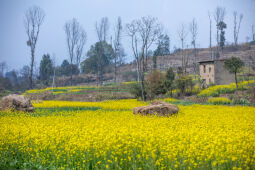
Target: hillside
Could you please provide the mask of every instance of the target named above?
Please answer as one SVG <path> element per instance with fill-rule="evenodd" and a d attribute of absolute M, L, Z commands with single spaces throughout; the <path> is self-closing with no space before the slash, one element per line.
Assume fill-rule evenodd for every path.
<path fill-rule="evenodd" d="M 238 46 L 239 47 L 228 46 L 222 51 L 224 52 L 220 52 L 220 59 L 229 58 L 233 56 L 241 58 L 245 63 L 246 66 L 249 66 L 249 62 L 254 68 L 255 62 L 255 45 L 251 45 L 250 43 L 246 43 Z M 167 69 L 172 66 L 175 70 L 179 67 L 181 66 L 181 53 L 182 52 L 178 51 L 169 55 L 161 56 L 157 56 L 157 68 L 162 71 Z M 197 62 L 201 61 L 210 60 L 211 58 L 210 48 L 200 48 L 198 49 L 197 50 Z M 192 49 L 187 49 L 183 51 L 186 57 L 187 56 L 189 61 L 188 62 L 188 70 L 187 68 L 188 73 L 192 73 L 193 71 L 194 54 L 194 50 Z M 127 64 L 121 67 L 120 70 L 123 76 L 126 72 L 134 71 L 133 72 L 137 71 L 136 70 L 136 66 L 134 61 L 133 63 L 129 64 Z M 148 65 L 149 69 L 151 69 L 153 65 L 152 57 L 150 57 L 148 61 Z M 212 50 L 214 52 L 216 51 L 216 47 L 213 47 Z M 120 78 L 123 79 L 124 77 Z"/>
<path fill-rule="evenodd" d="M 245 71 L 240 74 L 249 72 L 255 74 L 255 45 L 250 43 L 246 43 L 240 45 L 236 47 L 232 46 L 227 46 L 220 54 L 220 59 L 229 58 L 233 56 L 241 58 L 244 62 L 246 67 Z M 164 71 L 171 67 L 176 71 L 181 65 L 181 56 L 182 54 L 180 50 L 175 50 L 177 51 L 170 54 L 171 55 L 159 56 L 157 58 L 157 70 Z M 123 64 L 119 69 L 119 73 L 117 79 L 118 82 L 123 82 L 132 81 L 136 80 L 136 64 L 133 60 L 133 62 L 127 64 Z M 96 85 L 96 76 L 92 74 L 79 74 L 81 75 L 74 76 L 73 80 L 75 85 Z M 210 48 L 198 48 L 197 51 L 197 62 L 201 61 L 210 60 L 211 57 Z M 187 71 L 189 74 L 193 74 L 194 51 L 195 50 L 191 49 L 184 50 L 184 54 L 188 59 L 188 64 Z M 103 82 L 106 83 L 114 82 L 114 67 L 109 67 L 103 77 Z M 70 77 L 62 76 L 57 78 L 56 83 L 57 86 L 64 86 L 71 85 L 69 81 Z M 152 57 L 148 57 L 148 69 L 151 70 L 153 65 Z M 216 47 L 211 48 L 214 54 L 216 50 Z"/>

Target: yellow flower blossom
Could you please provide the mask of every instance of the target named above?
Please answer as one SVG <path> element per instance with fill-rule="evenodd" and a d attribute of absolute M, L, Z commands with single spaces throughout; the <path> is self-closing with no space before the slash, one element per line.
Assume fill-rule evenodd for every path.
<path fill-rule="evenodd" d="M 179 106 L 180 110 L 178 114 L 172 117 L 141 116 L 132 114 L 132 108 L 138 106 L 147 105 L 147 103 L 130 99 L 126 100 L 95 102 L 77 102 L 55 101 L 45 101 L 34 103 L 36 109 L 34 113 L 30 114 L 7 111 L 8 112 L 0 111 L 0 152 L 1 158 L 0 169 L 9 169 L 12 163 L 16 161 L 15 168 L 28 169 L 36 167 L 55 169 L 103 169 L 107 168 L 112 169 L 127 169 L 131 167 L 145 169 L 173 169 L 177 168 L 184 169 L 212 169 L 216 168 L 223 169 L 227 167 L 232 168 L 255 169 L 255 157 L 254 153 L 255 147 L 255 108 L 246 106 L 197 105 L 183 106 Z M 82 108 L 88 108 L 90 107 L 98 107 L 98 110 L 83 110 Z M 53 107 L 55 111 L 48 109 Z M 48 114 L 41 114 L 44 112 L 48 112 Z M 80 108 L 79 110 L 71 108 Z M 70 109 L 64 110 L 69 107 Z"/>

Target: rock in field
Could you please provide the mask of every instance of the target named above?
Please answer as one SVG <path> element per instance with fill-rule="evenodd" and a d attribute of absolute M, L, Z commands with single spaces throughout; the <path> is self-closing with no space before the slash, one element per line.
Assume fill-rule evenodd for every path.
<path fill-rule="evenodd" d="M 145 106 L 133 108 L 133 112 L 134 114 L 149 115 L 166 116 L 170 116 L 174 114 L 177 114 L 179 110 L 178 106 L 177 106 L 173 104 L 168 103 L 161 101 L 154 101 L 156 102 L 152 102 L 152 104 L 148 106 Z"/>
<path fill-rule="evenodd" d="M 34 108 L 30 100 L 28 99 L 22 95 L 10 94 L 12 95 L 10 95 L 3 97 L 1 103 L 2 109 L 12 109 L 20 111 L 29 112 L 33 112 Z"/>

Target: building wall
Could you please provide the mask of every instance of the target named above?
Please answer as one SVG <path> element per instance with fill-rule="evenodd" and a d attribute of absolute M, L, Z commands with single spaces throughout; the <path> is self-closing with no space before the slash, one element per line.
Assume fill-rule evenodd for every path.
<path fill-rule="evenodd" d="M 209 63 L 201 63 L 199 67 L 200 73 L 200 79 L 204 79 L 205 80 L 205 84 L 208 85 L 212 84 L 213 83 L 214 85 L 215 81 L 215 77 L 214 79 L 215 73 L 215 68 L 213 62 Z"/>
<path fill-rule="evenodd" d="M 235 82 L 235 79 L 234 74 L 230 73 L 229 72 L 229 71 L 224 68 L 224 62 L 225 61 L 221 60 L 216 61 L 218 60 L 214 61 L 215 65 L 215 84 L 219 85 L 223 85 L 228 84 Z"/>

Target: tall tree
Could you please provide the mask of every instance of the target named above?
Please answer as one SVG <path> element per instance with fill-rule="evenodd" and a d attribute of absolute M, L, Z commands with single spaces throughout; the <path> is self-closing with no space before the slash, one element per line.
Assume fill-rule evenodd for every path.
<path fill-rule="evenodd" d="M 49 54 L 45 54 L 47 55 L 43 55 L 42 59 L 40 63 L 40 79 L 44 84 L 48 86 L 49 84 L 50 77 L 52 76 L 53 72 L 53 64 Z"/>
<path fill-rule="evenodd" d="M 96 26 L 96 31 L 98 38 L 99 41 L 104 41 L 106 42 L 108 37 L 109 23 L 109 21 L 107 17 L 103 17 L 99 23 L 96 22 L 95 28 Z"/>
<path fill-rule="evenodd" d="M 85 45 L 86 39 L 86 33 L 83 28 L 74 17 L 71 21 L 66 22 L 64 28 L 66 35 L 67 44 L 69 56 L 71 66 L 72 68 L 74 60 L 76 60 L 75 63 L 77 67 L 79 67 L 84 45 Z M 71 68 L 70 81 L 72 86 L 72 83 L 73 69 Z"/>
<path fill-rule="evenodd" d="M 161 27 L 157 19 L 147 16 L 149 17 L 142 17 L 141 19 L 132 21 L 130 24 L 127 24 L 127 32 L 131 39 L 131 44 L 134 55 L 136 59 L 137 64 L 137 68 L 141 82 L 142 98 L 142 100 L 146 100 L 145 91 L 145 86 L 144 82 L 145 78 L 145 73 L 147 65 L 146 60 L 148 57 L 148 51 L 154 41 L 155 42 L 158 38 L 160 34 L 161 36 Z"/>
<path fill-rule="evenodd" d="M 117 78 L 118 70 L 117 70 L 119 65 L 120 65 L 122 61 L 124 56 L 125 56 L 124 54 L 124 50 L 121 43 L 122 33 L 123 30 L 121 18 L 119 16 L 117 22 L 117 23 L 115 27 L 114 34 L 115 32 L 114 36 L 114 40 L 113 44 L 114 50 L 114 80 L 116 84 Z"/>
<path fill-rule="evenodd" d="M 138 21 L 134 20 L 129 24 L 127 24 L 127 33 L 128 35 L 131 39 L 131 45 L 134 57 L 135 57 L 136 64 L 137 80 L 139 83 L 140 79 L 140 72 L 141 68 L 140 55 L 138 49 L 138 29 L 137 22 Z"/>
<path fill-rule="evenodd" d="M 103 78 L 103 74 L 105 70 L 105 68 L 111 64 L 114 55 L 114 51 L 111 45 L 104 41 L 102 42 L 98 42 L 94 45 L 92 45 L 90 49 L 87 53 L 88 58 L 87 58 L 81 63 L 82 71 L 85 73 L 89 73 L 98 74 L 101 79 Z"/>
<path fill-rule="evenodd" d="M 222 50 L 222 52 L 225 45 L 225 33 L 224 29 L 228 28 L 227 27 L 227 25 L 222 21 L 220 22 L 219 23 L 217 26 L 219 31 L 220 29 L 220 46 Z"/>
<path fill-rule="evenodd" d="M 196 19 L 194 18 L 190 24 L 190 28 L 191 38 L 192 42 L 191 40 L 191 45 L 193 46 L 194 60 L 193 65 L 194 77 L 194 79 L 196 75 L 197 63 L 197 53 L 196 44 L 197 46 L 196 42 L 198 33 L 198 25 Z"/>
<path fill-rule="evenodd" d="M 35 6 L 33 6 L 26 11 L 25 15 L 24 24 L 26 32 L 26 33 L 28 37 L 27 45 L 30 47 L 31 55 L 30 71 L 29 80 L 29 84 L 30 88 L 33 88 L 33 72 L 34 64 L 35 52 L 35 48 L 37 43 L 38 37 L 40 30 L 40 28 L 44 20 L 45 14 L 43 10 L 39 7 Z"/>
<path fill-rule="evenodd" d="M 170 39 L 168 35 L 166 34 L 161 34 L 158 38 L 157 45 L 157 49 L 153 52 L 157 54 L 157 56 L 161 56 L 170 54 Z"/>
<path fill-rule="evenodd" d="M 216 50 L 217 56 L 219 52 L 218 48 L 220 45 L 220 31 L 217 25 L 219 25 L 220 22 L 223 22 L 226 14 L 226 12 L 225 8 L 221 7 L 218 6 L 215 10 L 214 15 L 214 17 L 216 24 L 217 27 L 215 28 L 217 28 L 216 33 L 216 35 L 217 49 L 216 47 L 217 52 Z"/>
<path fill-rule="evenodd" d="M 95 44 L 96 51 L 97 49 L 97 54 L 96 54 L 98 59 L 103 59 L 104 57 L 103 55 L 104 51 L 104 47 L 103 45 L 107 42 L 109 26 L 109 22 L 107 17 L 103 17 L 100 22 L 95 24 L 95 27 L 98 39 L 99 44 L 98 42 L 97 47 Z M 103 70 L 102 66 L 104 65 L 102 63 L 105 61 L 95 60 L 97 61 L 96 65 L 97 71 L 97 85 L 101 84 Z"/>
<path fill-rule="evenodd" d="M 87 36 L 86 37 L 86 33 L 81 27 L 80 29 L 80 33 L 76 49 L 76 61 L 75 63 L 78 68 L 80 67 L 81 59 L 83 53 L 83 49 L 86 42 Z"/>
<path fill-rule="evenodd" d="M 186 68 L 188 64 L 188 59 L 186 55 L 184 53 L 184 49 L 186 42 L 186 40 L 188 33 L 186 29 L 186 27 L 183 23 L 181 26 L 181 27 L 178 32 L 178 35 L 180 39 L 181 43 L 181 60 L 182 58 L 181 62 L 182 61 L 181 65 L 182 63 L 182 68 L 183 74 L 186 74 Z"/>
<path fill-rule="evenodd" d="M 233 12 L 234 22 L 234 43 L 236 47 L 238 43 L 238 39 L 240 27 L 243 17 L 243 14 L 240 14 L 239 16 L 239 20 L 237 19 L 238 15 L 236 11 Z"/>
<path fill-rule="evenodd" d="M 237 76 L 237 72 L 238 74 L 241 70 L 241 69 L 244 65 L 243 61 L 240 58 L 232 57 L 230 59 L 226 59 L 224 62 L 224 66 L 230 73 L 234 73 L 235 77 L 236 88 L 238 88 Z"/>
<path fill-rule="evenodd" d="M 156 49 L 153 53 L 153 68 L 156 69 L 157 67 L 157 58 L 158 56 L 162 56 L 170 54 L 170 39 L 168 35 L 166 34 L 161 34 L 158 38 L 157 44 L 157 48 Z"/>
<path fill-rule="evenodd" d="M 211 60 L 215 59 L 213 58 L 212 47 L 212 21 L 210 12 L 208 12 L 208 14 L 210 25 L 210 30 L 209 28 L 210 32 L 209 36 L 210 34 L 209 39 L 209 44 L 210 52 Z"/>

